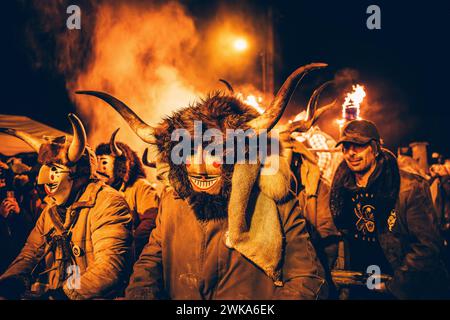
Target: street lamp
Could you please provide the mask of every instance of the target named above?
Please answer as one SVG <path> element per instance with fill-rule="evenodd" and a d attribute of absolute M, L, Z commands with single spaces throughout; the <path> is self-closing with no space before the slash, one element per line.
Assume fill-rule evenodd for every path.
<path fill-rule="evenodd" d="M 246 40 L 247 39 L 242 38 L 238 38 L 234 40 L 233 45 L 234 49 L 239 52 L 243 52 L 244 51 L 248 48 L 248 44 Z"/>

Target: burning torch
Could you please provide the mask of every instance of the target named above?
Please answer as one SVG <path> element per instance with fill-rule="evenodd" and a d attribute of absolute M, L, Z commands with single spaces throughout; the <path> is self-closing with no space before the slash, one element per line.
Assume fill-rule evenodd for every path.
<path fill-rule="evenodd" d="M 361 85 L 357 84 L 352 86 L 352 92 L 348 93 L 342 106 L 342 118 L 338 119 L 338 123 L 341 130 L 344 124 L 350 121 L 355 120 L 361 120 L 360 113 L 360 106 L 366 95 L 364 88 L 365 87 Z"/>

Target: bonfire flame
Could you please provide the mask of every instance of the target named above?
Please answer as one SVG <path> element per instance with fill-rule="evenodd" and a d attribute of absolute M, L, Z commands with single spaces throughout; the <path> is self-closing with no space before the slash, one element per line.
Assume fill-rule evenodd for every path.
<path fill-rule="evenodd" d="M 253 107 L 257 112 L 261 114 L 264 113 L 264 109 L 261 105 L 263 99 L 261 96 L 249 95 L 248 94 L 245 98 L 244 94 L 243 94 L 239 92 L 239 93 L 236 94 L 236 97 L 248 105 Z"/>
<path fill-rule="evenodd" d="M 357 84 L 352 87 L 353 91 L 350 93 L 348 93 L 342 106 L 342 118 L 337 121 L 341 127 L 347 122 L 353 120 L 357 120 L 361 119 L 360 114 L 360 106 L 366 95 L 366 93 L 363 86 Z"/>

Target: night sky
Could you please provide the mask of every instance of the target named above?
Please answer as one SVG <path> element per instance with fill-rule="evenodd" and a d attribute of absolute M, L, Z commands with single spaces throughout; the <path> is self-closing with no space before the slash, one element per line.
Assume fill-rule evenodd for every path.
<path fill-rule="evenodd" d="M 298 66 L 313 61 L 325 61 L 330 64 L 329 70 L 321 76 L 331 78 L 337 71 L 347 68 L 357 70 L 359 74 L 358 81 L 376 89 L 377 103 L 384 108 L 372 117 L 380 126 L 380 132 L 388 136 L 387 146 L 394 148 L 415 141 L 429 141 L 433 151 L 441 152 L 450 157 L 449 129 L 450 123 L 450 106 L 448 101 L 450 65 L 449 58 L 450 4 L 446 1 L 426 1 L 419 4 L 409 1 L 208 1 L 182 1 L 199 24 L 213 16 L 218 6 L 225 6 L 230 10 L 254 10 L 258 12 L 264 10 L 266 5 L 271 4 L 274 12 L 276 50 L 275 83 L 276 89 L 287 75 Z M 3 80 L 1 114 L 25 115 L 62 130 L 68 130 L 67 113 L 75 111 L 75 107 L 70 100 L 66 92 L 64 76 L 45 66 L 33 67 L 33 53 L 28 43 L 26 29 L 35 12 L 27 1 L 8 1 L 3 4 L 1 63 Z M 366 25 L 366 7 L 372 3 L 381 7 L 381 30 L 367 30 Z M 41 38 L 47 48 L 50 57 L 54 48 L 50 38 Z M 391 128 L 399 127 L 398 133 Z"/>

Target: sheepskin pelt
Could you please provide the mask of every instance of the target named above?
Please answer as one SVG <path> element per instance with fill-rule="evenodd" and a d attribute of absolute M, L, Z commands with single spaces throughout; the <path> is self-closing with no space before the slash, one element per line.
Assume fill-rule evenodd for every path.
<path fill-rule="evenodd" d="M 131 149 L 128 145 L 120 142 L 116 142 L 116 144 L 124 153 L 119 157 L 114 157 L 114 165 L 113 169 L 114 177 L 114 185 L 122 186 L 122 182 L 126 188 L 127 187 L 133 185 L 136 180 L 140 178 L 146 178 L 146 174 L 143 168 L 141 160 L 135 151 Z M 97 156 L 108 155 L 113 156 L 111 153 L 110 144 L 108 143 L 103 143 L 98 145 L 95 152 Z"/>

